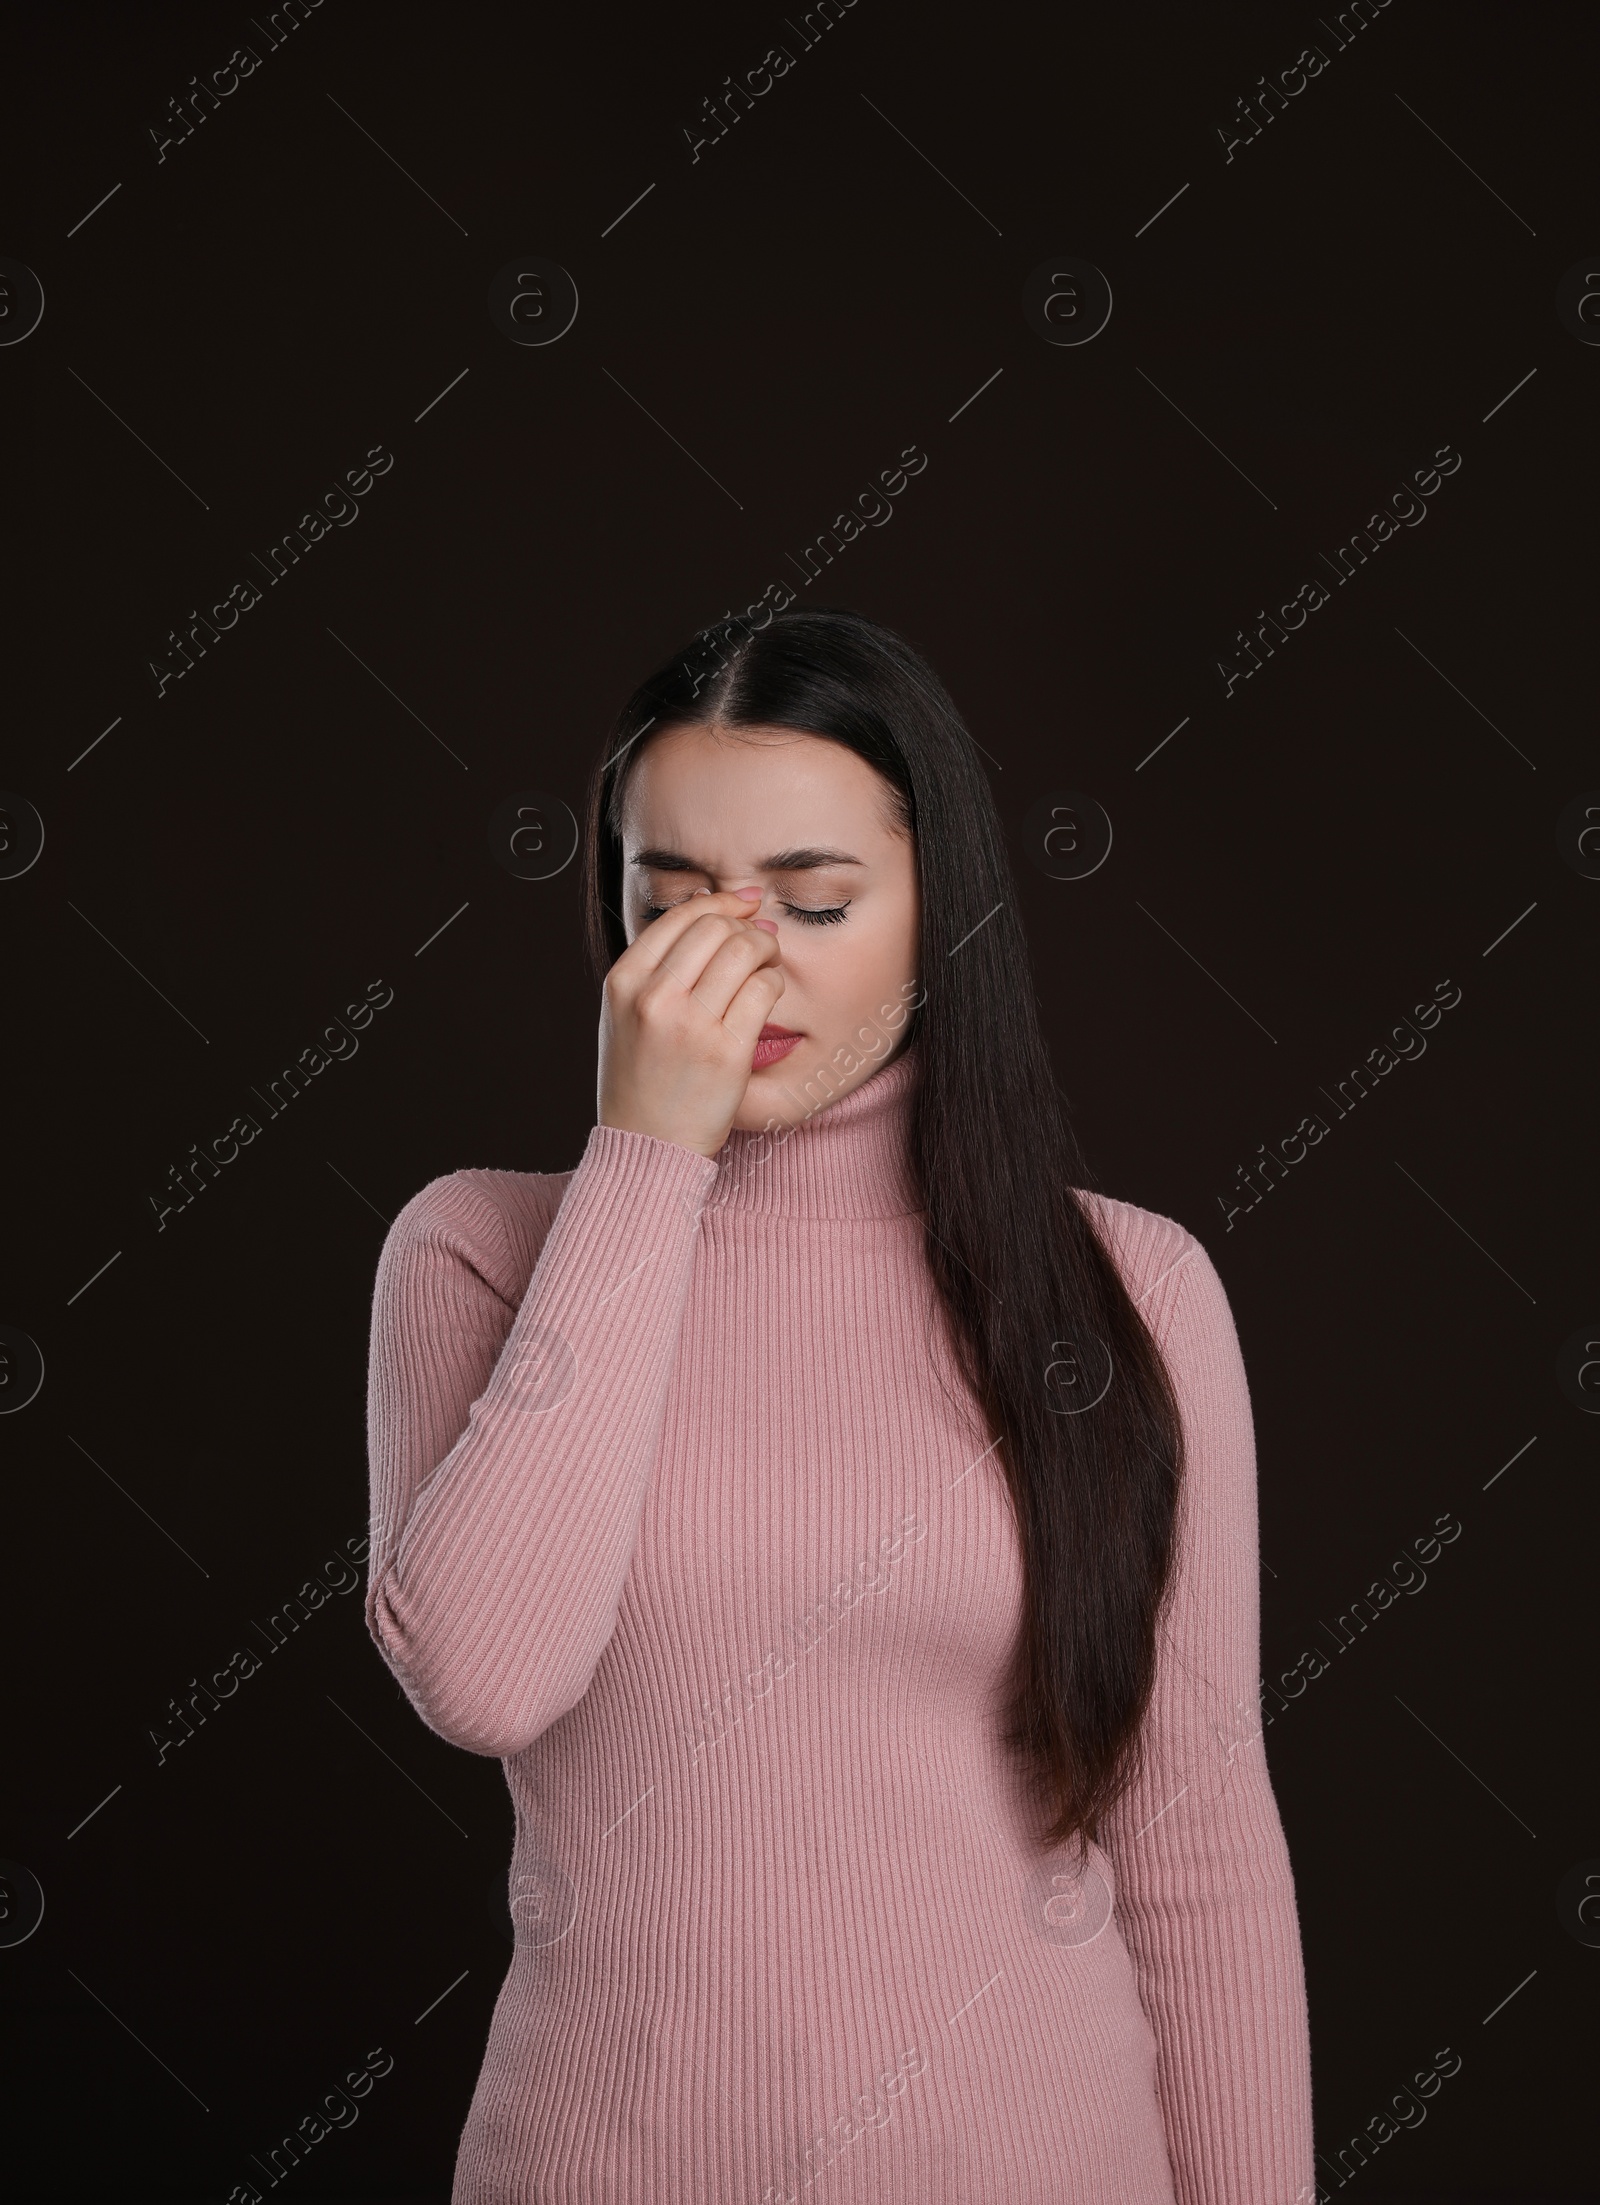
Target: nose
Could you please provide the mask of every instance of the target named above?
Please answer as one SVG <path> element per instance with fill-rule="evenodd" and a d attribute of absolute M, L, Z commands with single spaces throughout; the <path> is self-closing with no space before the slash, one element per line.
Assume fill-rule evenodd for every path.
<path fill-rule="evenodd" d="M 776 922 L 753 916 L 761 908 L 765 898 L 758 884 L 751 884 L 750 888 L 740 890 L 739 894 L 751 897 L 746 914 L 751 923 L 777 936 L 779 930 Z"/>

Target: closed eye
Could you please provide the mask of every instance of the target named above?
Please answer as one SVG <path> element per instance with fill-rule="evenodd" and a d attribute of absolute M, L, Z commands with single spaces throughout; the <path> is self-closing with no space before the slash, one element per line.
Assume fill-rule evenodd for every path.
<path fill-rule="evenodd" d="M 845 918 L 849 905 L 848 898 L 845 903 L 835 907 L 807 908 L 784 903 L 780 907 L 805 924 L 825 924 L 838 923 Z"/>
<path fill-rule="evenodd" d="M 817 925 L 840 923 L 848 911 L 850 898 L 836 907 L 811 908 L 796 906 L 786 902 L 779 907 L 804 924 Z M 645 924 L 651 923 L 680 902 L 692 899 L 675 899 L 674 903 L 666 905 L 645 904 L 643 914 Z"/>

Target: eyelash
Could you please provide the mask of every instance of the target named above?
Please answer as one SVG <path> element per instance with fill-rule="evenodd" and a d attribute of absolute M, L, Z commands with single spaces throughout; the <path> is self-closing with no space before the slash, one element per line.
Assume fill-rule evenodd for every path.
<path fill-rule="evenodd" d="M 841 923 L 849 907 L 848 900 L 839 906 L 816 909 L 809 909 L 785 903 L 780 907 L 803 923 L 817 925 Z M 676 903 L 663 906 L 647 903 L 644 907 L 644 918 L 647 925 L 662 916 L 666 910 L 676 907 Z M 676 899 L 679 902 L 693 899 Z"/>

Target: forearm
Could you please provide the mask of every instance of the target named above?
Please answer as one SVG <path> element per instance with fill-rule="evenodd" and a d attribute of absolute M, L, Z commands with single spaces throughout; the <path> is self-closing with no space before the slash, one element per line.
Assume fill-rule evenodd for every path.
<path fill-rule="evenodd" d="M 1259 1738 L 1237 1749 L 1220 1797 L 1212 1799 L 1205 1773 L 1193 1771 L 1193 1787 L 1158 1823 L 1122 1846 L 1122 1862 L 1135 1850 L 1144 1855 L 1132 1876 L 1119 1875 L 1118 1913 L 1157 2046 L 1157 2080 L 1178 2205 L 1306 2205 L 1314 2178 L 1308 2025 L 1298 1915 L 1290 1861 Z"/>
<path fill-rule="evenodd" d="M 519 1752 L 581 1697 L 614 1627 L 659 1432 L 698 1232 L 698 1208 L 716 1167 L 685 1147 L 596 1127 L 465 1426 L 438 1464 L 413 1485 L 406 1475 L 409 1427 L 427 1422 L 424 1404 L 441 1355 L 486 1363 L 493 1346 L 458 1274 L 436 1247 L 400 1248 L 377 1296 L 369 1412 L 374 1472 L 375 1550 L 367 1613 L 376 1640 L 419 1711 L 434 1729 L 471 1750 L 502 1755 Z"/>

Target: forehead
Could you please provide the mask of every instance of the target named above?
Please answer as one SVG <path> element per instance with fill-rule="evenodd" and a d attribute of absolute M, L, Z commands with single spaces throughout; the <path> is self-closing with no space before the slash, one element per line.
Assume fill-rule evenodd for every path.
<path fill-rule="evenodd" d="M 629 779 L 622 807 L 627 840 L 675 848 L 696 856 L 710 843 L 758 841 L 762 846 L 843 840 L 846 832 L 862 841 L 889 838 L 888 787 L 873 767 L 846 746 L 826 738 L 788 730 L 734 730 L 691 726 L 667 729 L 645 747 Z"/>

